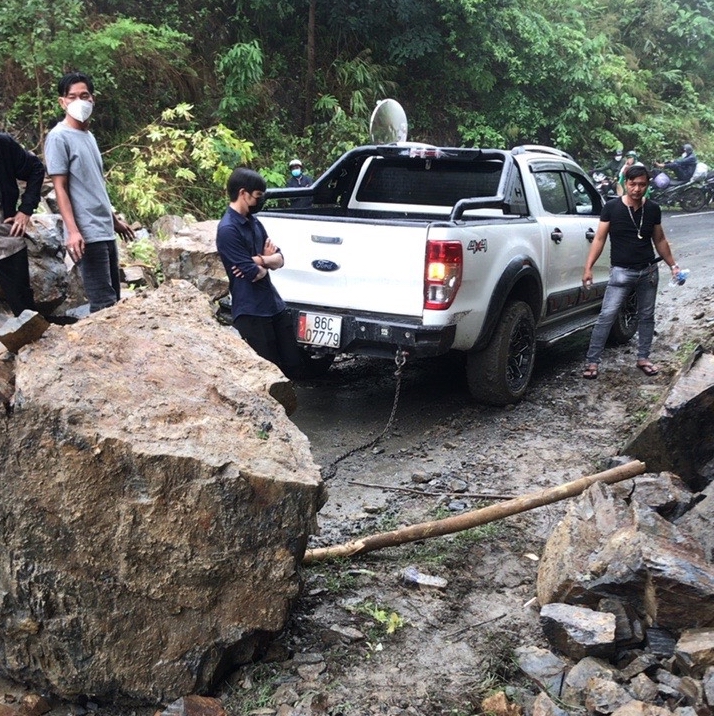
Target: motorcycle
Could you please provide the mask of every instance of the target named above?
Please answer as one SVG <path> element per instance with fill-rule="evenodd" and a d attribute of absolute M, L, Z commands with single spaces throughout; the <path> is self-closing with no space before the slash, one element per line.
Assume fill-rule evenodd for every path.
<path fill-rule="evenodd" d="M 700 210 L 713 203 L 714 201 L 714 170 L 707 172 L 702 188 L 704 195 L 704 204 L 696 210 Z"/>
<path fill-rule="evenodd" d="M 649 198 L 662 205 L 671 206 L 678 204 L 683 211 L 691 213 L 699 211 L 708 203 L 704 180 L 700 177 L 694 178 L 684 182 L 674 182 L 667 173 L 660 169 L 654 169 L 650 185 Z"/>
<path fill-rule="evenodd" d="M 616 189 L 617 185 L 616 180 L 608 177 L 602 171 L 596 170 L 591 170 L 589 174 L 594 185 L 597 190 L 605 201 L 614 198 L 618 196 Z"/>

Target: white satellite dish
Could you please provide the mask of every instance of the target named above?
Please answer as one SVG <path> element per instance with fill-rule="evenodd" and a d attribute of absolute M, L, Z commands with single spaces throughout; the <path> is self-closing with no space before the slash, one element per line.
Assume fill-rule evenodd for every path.
<path fill-rule="evenodd" d="M 405 111 L 397 101 L 392 99 L 386 99 L 378 102 L 370 120 L 370 136 L 373 144 L 388 144 L 398 142 L 405 142 L 407 139 L 408 125 Z"/>

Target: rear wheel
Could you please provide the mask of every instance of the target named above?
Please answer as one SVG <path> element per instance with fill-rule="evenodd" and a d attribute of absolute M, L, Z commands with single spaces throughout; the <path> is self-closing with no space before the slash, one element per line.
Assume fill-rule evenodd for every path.
<path fill-rule="evenodd" d="M 681 208 L 686 212 L 697 212 L 704 208 L 707 202 L 706 194 L 702 188 L 696 187 L 691 187 L 682 194 L 680 201 Z"/>
<path fill-rule="evenodd" d="M 638 325 L 638 305 L 637 294 L 633 291 L 628 297 L 621 307 L 616 320 L 612 327 L 608 338 L 609 342 L 616 344 L 625 344 L 634 336 L 637 331 Z"/>
<path fill-rule="evenodd" d="M 469 389 L 473 397 L 479 402 L 494 405 L 505 405 L 518 402 L 525 393 L 533 372 L 536 346 L 534 317 L 530 307 L 524 301 L 510 301 L 504 308 L 498 325 L 487 348 L 482 351 L 468 353 L 466 370 Z"/>

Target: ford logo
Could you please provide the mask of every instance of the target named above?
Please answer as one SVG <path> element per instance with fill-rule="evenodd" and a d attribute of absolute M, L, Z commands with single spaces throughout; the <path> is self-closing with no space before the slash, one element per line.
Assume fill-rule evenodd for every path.
<path fill-rule="evenodd" d="M 319 259 L 312 262 L 312 267 L 318 271 L 329 272 L 335 271 L 339 269 L 339 265 L 332 261 Z"/>

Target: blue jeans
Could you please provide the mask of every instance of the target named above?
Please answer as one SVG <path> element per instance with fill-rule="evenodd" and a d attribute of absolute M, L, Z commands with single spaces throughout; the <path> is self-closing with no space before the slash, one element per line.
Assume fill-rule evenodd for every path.
<path fill-rule="evenodd" d="M 607 339 L 621 307 L 632 291 L 636 290 L 638 306 L 638 344 L 637 361 L 648 359 L 654 334 L 654 314 L 659 275 L 658 264 L 652 264 L 643 269 L 632 269 L 613 266 L 610 270 L 609 280 L 604 296 L 600 314 L 593 329 L 586 358 L 587 364 L 599 364 Z"/>
<path fill-rule="evenodd" d="M 118 250 L 116 240 L 85 243 L 85 254 L 79 263 L 79 267 L 82 275 L 85 293 L 90 303 L 90 312 L 94 312 L 113 305 L 120 299 L 120 278 Z"/>

